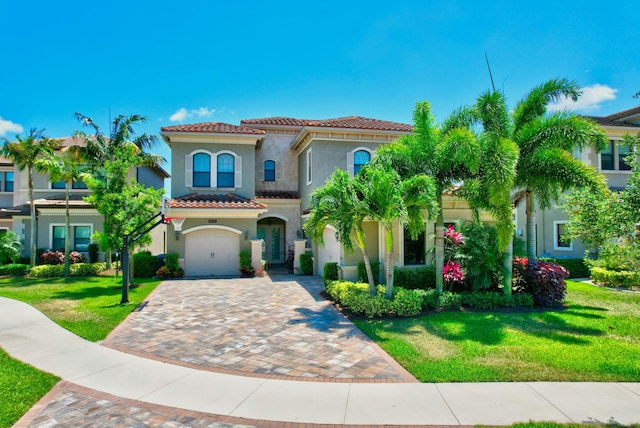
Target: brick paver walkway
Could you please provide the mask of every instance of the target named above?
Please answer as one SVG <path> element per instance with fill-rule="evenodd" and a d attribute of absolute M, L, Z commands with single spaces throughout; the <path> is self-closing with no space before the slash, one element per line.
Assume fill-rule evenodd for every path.
<path fill-rule="evenodd" d="M 160 285 L 144 305 L 106 339 L 103 344 L 123 351 L 198 368 L 252 376 L 292 378 L 308 380 L 383 381 L 416 381 L 412 377 L 332 306 L 319 295 L 323 289 L 321 278 L 289 275 L 259 278 L 211 279 L 168 281 Z"/>

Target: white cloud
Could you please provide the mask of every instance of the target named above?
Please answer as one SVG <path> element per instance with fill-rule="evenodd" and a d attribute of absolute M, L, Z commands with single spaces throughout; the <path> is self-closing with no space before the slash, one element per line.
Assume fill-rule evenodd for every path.
<path fill-rule="evenodd" d="M 6 134 L 10 132 L 17 133 L 22 133 L 24 130 L 22 126 L 13 122 L 6 120 L 1 117 L 0 118 L 0 136 L 5 136 Z"/>
<path fill-rule="evenodd" d="M 576 102 L 566 98 L 562 98 L 559 102 L 548 105 L 550 111 L 559 111 L 568 110 L 575 111 L 579 110 L 586 111 L 595 110 L 600 108 L 602 102 L 615 99 L 616 98 L 615 93 L 619 91 L 606 85 L 596 84 L 582 88 L 582 94 Z"/>
<path fill-rule="evenodd" d="M 169 117 L 170 121 L 175 122 L 181 122 L 194 117 L 201 119 L 211 117 L 216 111 L 216 109 L 210 109 L 206 107 L 202 107 L 195 109 L 188 110 L 183 107 L 179 109 L 173 114 Z"/>

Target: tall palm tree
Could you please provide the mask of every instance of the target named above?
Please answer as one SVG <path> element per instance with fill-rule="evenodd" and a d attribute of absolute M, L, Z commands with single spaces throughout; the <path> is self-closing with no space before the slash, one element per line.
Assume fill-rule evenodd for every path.
<path fill-rule="evenodd" d="M 503 95 L 495 91 L 482 94 L 475 105 L 485 132 L 493 138 L 512 140 L 518 145 L 519 155 L 513 189 L 512 202 L 514 207 L 525 201 L 527 220 L 527 254 L 530 259 L 536 259 L 536 229 L 535 206 L 544 209 L 550 208 L 553 201 L 557 201 L 561 193 L 571 188 L 590 187 L 600 188 L 603 180 L 596 170 L 572 156 L 573 149 L 592 145 L 599 151 L 606 147 L 606 136 L 602 128 L 592 120 L 566 112 L 560 112 L 547 114 L 547 104 L 565 97 L 576 101 L 581 93 L 579 87 L 575 82 L 564 79 L 552 79 L 532 89 L 516 106 L 512 113 L 508 111 Z"/>
<path fill-rule="evenodd" d="M 371 294 L 376 294 L 375 279 L 372 273 L 371 263 L 365 244 L 365 235 L 363 225 L 364 219 L 371 216 L 368 201 L 364 199 L 367 194 L 366 187 L 363 187 L 358 175 L 352 178 L 345 170 L 336 169 L 323 186 L 317 188 L 311 195 L 311 212 L 303 227 L 313 240 L 320 245 L 324 245 L 323 238 L 324 230 L 328 224 L 336 228 L 338 241 L 348 250 L 353 250 L 352 231 L 355 235 L 356 244 L 362 253 Z"/>
<path fill-rule="evenodd" d="M 480 167 L 480 153 L 478 140 L 470 128 L 474 120 L 473 110 L 465 108 L 454 111 L 439 128 L 431 112 L 431 108 L 429 102 L 417 102 L 413 113 L 414 128 L 412 134 L 401 136 L 397 142 L 378 151 L 376 158 L 388 163 L 404 178 L 412 177 L 417 174 L 425 174 L 434 180 L 437 207 L 435 247 L 436 251 L 436 288 L 438 293 L 443 293 L 444 239 L 444 219 L 442 207 L 443 194 L 460 182 L 475 175 Z"/>
<path fill-rule="evenodd" d="M 130 147 L 135 153 L 135 165 L 140 166 L 159 166 L 165 160 L 162 156 L 148 152 L 158 144 L 158 140 L 156 136 L 144 133 L 140 135 L 136 134 L 134 127 L 147 121 L 146 117 L 134 114 L 129 116 L 119 115 L 115 117 L 110 125 L 109 136 L 105 135 L 97 124 L 89 117 L 76 112 L 76 118 L 86 127 L 93 129 L 94 134 L 87 134 L 81 131 L 76 131 L 75 136 L 85 141 L 88 165 L 94 174 L 100 175 L 105 173 L 104 166 L 107 162 L 113 162 L 122 147 Z M 112 179 L 122 180 L 126 177 L 110 177 L 108 173 L 104 176 L 107 193 Z M 107 267 L 110 269 L 112 248 L 104 248 L 107 252 Z M 105 214 L 104 223 L 109 224 L 114 220 Z"/>
<path fill-rule="evenodd" d="M 75 146 L 64 148 L 61 152 L 42 159 L 38 159 L 34 165 L 37 170 L 48 174 L 52 182 L 65 181 L 65 252 L 64 275 L 66 279 L 70 276 L 70 237 L 71 233 L 70 229 L 69 196 L 69 191 L 74 181 L 80 180 L 84 170 L 82 162 L 83 160 L 83 148 Z"/>
<path fill-rule="evenodd" d="M 436 201 L 436 186 L 432 178 L 424 174 L 417 174 L 407 178 L 403 178 L 393 169 L 391 163 L 385 164 L 380 160 L 365 166 L 360 172 L 359 176 L 368 191 L 365 197 L 368 203 L 371 218 L 378 221 L 383 227 L 385 231 L 385 260 L 386 282 L 386 298 L 390 300 L 393 296 L 394 263 L 393 258 L 393 224 L 397 222 L 401 228 L 407 227 L 412 239 L 417 239 L 418 235 L 425 230 L 425 220 L 439 210 Z"/>
<path fill-rule="evenodd" d="M 0 149 L 0 154 L 11 160 L 20 171 L 27 170 L 28 176 L 28 188 L 30 208 L 30 262 L 31 266 L 35 266 L 36 262 L 37 242 L 37 220 L 36 211 L 34 203 L 34 189 L 33 178 L 34 166 L 37 160 L 46 155 L 50 155 L 62 146 L 60 140 L 51 139 L 43 135 L 45 130 L 36 130 L 35 128 L 30 130 L 28 135 L 24 140 L 20 136 L 16 136 L 16 142 L 11 142 L 3 138 L 4 144 Z"/>

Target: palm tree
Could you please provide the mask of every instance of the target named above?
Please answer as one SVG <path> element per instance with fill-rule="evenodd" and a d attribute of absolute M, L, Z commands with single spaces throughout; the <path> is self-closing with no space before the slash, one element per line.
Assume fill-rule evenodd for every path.
<path fill-rule="evenodd" d="M 397 222 L 402 228 L 406 226 L 412 239 L 417 239 L 418 235 L 425 230 L 425 219 L 438 210 L 435 191 L 436 187 L 432 178 L 424 174 L 419 174 L 403 179 L 392 167 L 391 163 L 384 164 L 385 160 L 378 160 L 367 165 L 360 171 L 359 176 L 368 191 L 365 198 L 368 202 L 370 216 L 381 224 L 385 231 L 385 260 L 386 282 L 386 298 L 390 300 L 393 296 L 394 263 L 393 258 L 393 224 Z"/>
<path fill-rule="evenodd" d="M 470 129 L 474 119 L 473 111 L 469 109 L 459 109 L 453 112 L 439 129 L 431 111 L 429 102 L 418 102 L 414 110 L 414 128 L 412 134 L 401 136 L 397 142 L 378 151 L 376 158 L 388 162 L 401 177 L 406 178 L 419 174 L 425 174 L 434 180 L 437 207 L 435 247 L 436 251 L 436 288 L 438 293 L 443 293 L 444 239 L 444 219 L 442 205 L 444 192 L 451 190 L 456 184 L 475 175 L 480 167 L 480 148 L 477 138 Z"/>
<path fill-rule="evenodd" d="M 602 128 L 592 120 L 565 112 L 547 114 L 547 104 L 565 97 L 576 101 L 581 93 L 579 87 L 575 82 L 564 79 L 552 79 L 532 89 L 516 106 L 511 115 L 508 110 L 503 95 L 495 91 L 485 93 L 478 99 L 477 110 L 482 122 L 485 132 L 498 138 L 514 140 L 520 150 L 513 190 L 512 200 L 514 208 L 524 200 L 526 208 L 527 254 L 530 259 L 536 259 L 536 230 L 535 205 L 542 209 L 550 208 L 553 201 L 557 201 L 561 193 L 572 188 L 588 187 L 601 188 L 602 179 L 595 169 L 572 157 L 572 150 L 592 145 L 599 151 L 606 147 L 606 136 Z"/>
<path fill-rule="evenodd" d="M 89 117 L 76 112 L 76 117 L 83 125 L 93 129 L 94 133 L 90 135 L 77 130 L 74 136 L 85 141 L 88 165 L 94 174 L 98 175 L 105 174 L 104 165 L 108 162 L 113 162 L 117 156 L 120 148 L 130 147 L 135 154 L 135 165 L 140 166 L 157 166 L 166 160 L 162 156 L 148 152 L 158 143 L 158 137 L 144 133 L 138 136 L 134 130 L 135 125 L 143 123 L 147 121 L 146 117 L 139 115 L 133 115 L 127 116 L 119 115 L 112 121 L 109 136 L 105 136 L 97 124 Z M 104 177 L 107 194 L 109 191 L 111 179 L 124 180 L 126 177 L 112 177 L 108 174 Z M 114 248 L 104 248 L 107 252 L 107 269 L 111 264 L 111 253 Z M 114 220 L 105 214 L 104 219 L 105 224 L 111 224 Z"/>
<path fill-rule="evenodd" d="M 83 148 L 76 146 L 66 147 L 62 152 L 44 159 L 38 159 L 34 166 L 40 172 L 48 173 L 52 182 L 65 181 L 65 251 L 64 274 L 65 278 L 70 277 L 70 224 L 69 201 L 69 191 L 74 181 L 80 180 L 84 171 L 82 163 L 83 157 Z"/>
<path fill-rule="evenodd" d="M 34 203 L 34 189 L 33 178 L 34 166 L 37 160 L 46 155 L 50 155 L 62 146 L 60 140 L 50 139 L 43 135 L 44 130 L 36 130 L 35 128 L 30 130 L 29 135 L 24 139 L 16 136 L 17 142 L 10 142 L 4 138 L 4 144 L 0 150 L 0 154 L 11 160 L 20 171 L 27 169 L 28 177 L 28 187 L 31 219 L 30 224 L 30 263 L 32 267 L 36 265 L 37 239 L 37 222 L 36 211 Z"/>
<path fill-rule="evenodd" d="M 337 231 L 338 241 L 348 250 L 353 250 L 352 231 L 355 235 L 356 244 L 362 253 L 371 294 L 376 294 L 375 279 L 372 273 L 371 264 L 365 243 L 365 235 L 363 225 L 364 219 L 370 216 L 368 201 L 364 199 L 367 194 L 366 187 L 362 187 L 358 174 L 353 178 L 344 170 L 336 169 L 323 186 L 317 188 L 311 195 L 311 212 L 303 227 L 313 240 L 320 245 L 324 245 L 323 238 L 324 231 L 327 225 L 333 226 Z"/>

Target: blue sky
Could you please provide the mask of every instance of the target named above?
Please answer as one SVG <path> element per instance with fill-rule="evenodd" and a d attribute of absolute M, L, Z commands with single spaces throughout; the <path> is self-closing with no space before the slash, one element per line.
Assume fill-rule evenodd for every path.
<path fill-rule="evenodd" d="M 209 121 L 239 124 L 241 119 L 274 116 L 320 119 L 354 115 L 410 123 L 416 100 L 430 100 L 437 119 L 441 122 L 455 107 L 472 104 L 478 95 L 491 87 L 484 56 L 488 55 L 496 87 L 503 90 L 511 106 L 535 85 L 555 76 L 577 80 L 586 93 L 577 106 L 560 105 L 588 115 L 605 115 L 639 105 L 632 95 L 640 90 L 639 1 L 620 1 L 613 8 L 601 1 L 539 1 L 535 2 L 491 1 L 306 2 L 230 1 L 111 1 L 105 2 L 1 0 L 0 11 L 0 137 L 12 138 L 33 128 L 44 129 L 49 137 L 70 136 L 79 126 L 74 111 L 92 117 L 106 132 L 110 115 L 137 113 L 149 119 L 138 131 L 159 134 L 161 126 Z M 169 151 L 165 146 L 157 151 L 168 158 Z"/>

